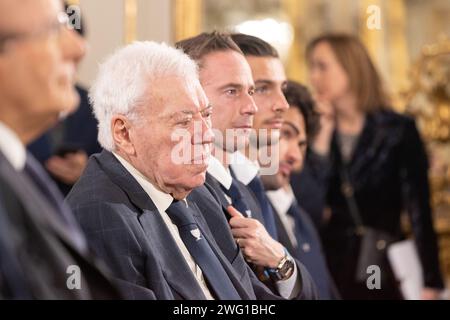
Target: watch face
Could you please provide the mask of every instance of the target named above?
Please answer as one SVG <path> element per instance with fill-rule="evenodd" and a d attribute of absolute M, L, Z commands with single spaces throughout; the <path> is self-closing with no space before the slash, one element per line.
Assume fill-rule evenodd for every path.
<path fill-rule="evenodd" d="M 287 277 L 288 274 L 289 276 L 290 271 L 294 268 L 294 264 L 292 260 L 291 259 L 287 259 L 283 265 L 280 269 L 279 272 L 281 276 L 283 279 Z"/>

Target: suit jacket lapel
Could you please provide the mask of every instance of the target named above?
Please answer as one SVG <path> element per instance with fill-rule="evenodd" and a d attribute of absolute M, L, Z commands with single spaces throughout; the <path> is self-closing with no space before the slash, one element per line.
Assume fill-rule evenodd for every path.
<path fill-rule="evenodd" d="M 161 268 L 166 277 L 166 280 L 175 292 L 185 299 L 204 300 L 206 299 L 196 279 L 190 270 L 188 265 L 160 214 L 156 209 L 152 210 L 144 210 L 144 213 L 138 218 L 149 240 L 150 245 L 154 248 L 158 255 L 158 259 Z"/>
<path fill-rule="evenodd" d="M 43 200 L 42 197 L 33 186 L 34 184 L 30 179 L 20 172 L 17 172 L 7 161 L 0 152 L 0 172 L 14 191 L 17 196 L 25 207 L 29 215 L 33 216 L 34 220 L 39 222 L 42 226 L 47 228 L 56 233 L 58 237 L 74 250 L 80 253 L 77 246 L 70 236 L 70 232 L 61 219 L 55 219 L 59 214 L 52 205 Z"/>
<path fill-rule="evenodd" d="M 162 270 L 166 277 L 166 281 L 168 282 L 172 289 L 185 299 L 205 300 L 203 293 L 188 265 L 160 214 L 151 199 L 138 183 L 131 175 L 110 152 L 104 151 L 98 157 L 99 164 L 113 182 L 126 192 L 130 200 L 142 213 L 138 219 L 146 235 L 158 258 Z"/>
<path fill-rule="evenodd" d="M 218 246 L 215 240 L 208 227 L 206 222 L 203 217 L 200 213 L 201 212 L 197 205 L 193 202 L 189 202 L 189 205 L 193 207 L 195 212 L 194 217 L 196 221 L 199 226 L 201 233 L 202 233 L 221 263 L 229 277 L 242 299 L 247 300 L 251 298 L 246 291 L 242 286 L 239 281 L 240 279 L 231 265 L 229 260 L 225 257 L 221 250 Z"/>
<path fill-rule="evenodd" d="M 207 172 L 206 175 L 206 179 L 205 184 L 214 191 L 217 196 L 223 211 L 224 211 L 225 215 L 227 217 L 227 221 L 230 218 L 227 212 L 227 208 L 231 203 L 227 200 L 221 187 L 219 182 Z"/>

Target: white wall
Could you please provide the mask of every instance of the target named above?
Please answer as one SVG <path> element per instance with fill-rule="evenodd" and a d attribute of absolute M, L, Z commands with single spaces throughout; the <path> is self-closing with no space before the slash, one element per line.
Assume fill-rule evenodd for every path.
<path fill-rule="evenodd" d="M 98 68 L 98 64 L 117 49 L 125 44 L 124 17 L 124 0 L 80 0 L 81 15 L 86 31 L 86 37 L 88 44 L 88 52 L 80 65 L 78 74 L 79 82 L 88 87 L 94 79 Z M 172 42 L 173 29 L 172 25 L 172 1 L 168 0 L 137 0 L 137 40 L 148 40 Z"/>

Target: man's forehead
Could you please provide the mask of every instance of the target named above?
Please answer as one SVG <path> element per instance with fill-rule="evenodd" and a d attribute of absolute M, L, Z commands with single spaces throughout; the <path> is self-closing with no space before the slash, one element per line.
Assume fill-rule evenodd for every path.
<path fill-rule="evenodd" d="M 253 81 L 251 69 L 244 56 L 232 50 L 228 50 L 226 51 L 221 51 L 210 53 L 203 58 L 202 68 L 200 70 L 200 77 L 203 85 L 206 86 L 212 85 L 220 87 L 229 84 L 240 84 L 246 86 L 253 85 Z"/>
<path fill-rule="evenodd" d="M 286 81 L 286 76 L 282 62 L 278 58 L 270 57 L 265 57 L 247 56 L 247 60 L 251 68 L 255 82 L 263 80 L 267 81 L 276 82 L 282 82 Z"/>
<path fill-rule="evenodd" d="M 39 27 L 43 24 L 47 23 L 53 19 L 59 11 L 63 9 L 62 0 L 0 0 L 0 32 L 22 32 L 32 30 Z"/>
<path fill-rule="evenodd" d="M 300 133 L 305 132 L 305 120 L 303 115 L 300 111 L 297 106 L 293 106 L 286 110 L 286 111 L 283 117 L 284 119 L 284 124 L 290 126 L 298 132 Z"/>
<path fill-rule="evenodd" d="M 197 81 L 188 81 L 185 79 L 177 78 L 175 83 L 172 83 L 172 87 L 168 90 L 162 82 L 158 86 L 158 93 L 159 99 L 162 103 L 161 116 L 171 116 L 179 114 L 195 113 L 206 108 L 210 104 L 199 82 Z"/>

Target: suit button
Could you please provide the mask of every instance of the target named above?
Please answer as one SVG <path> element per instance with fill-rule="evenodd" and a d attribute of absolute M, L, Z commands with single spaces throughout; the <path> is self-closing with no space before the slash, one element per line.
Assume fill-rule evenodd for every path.
<path fill-rule="evenodd" d="M 309 252 L 311 249 L 310 244 L 308 243 L 304 243 L 302 246 L 302 250 L 305 252 Z"/>

